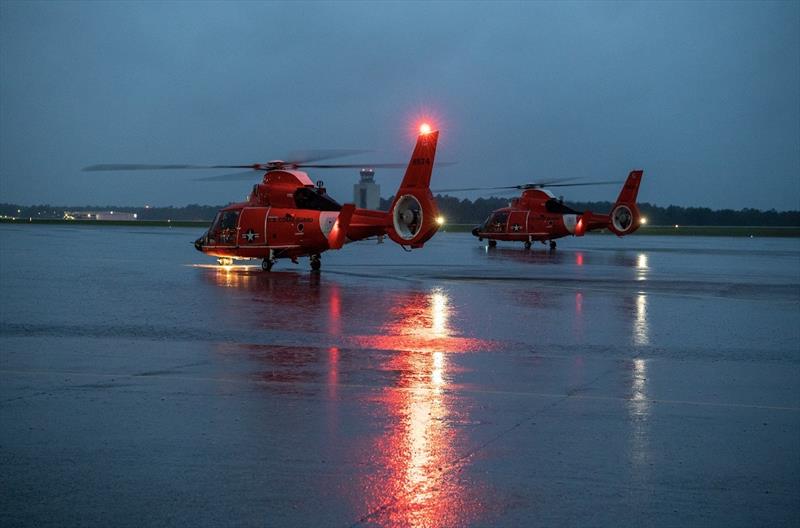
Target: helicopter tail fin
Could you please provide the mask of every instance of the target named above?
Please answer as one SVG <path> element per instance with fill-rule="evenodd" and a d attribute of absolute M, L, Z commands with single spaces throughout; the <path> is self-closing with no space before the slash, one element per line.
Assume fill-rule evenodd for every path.
<path fill-rule="evenodd" d="M 390 208 L 388 218 L 387 234 L 396 243 L 414 248 L 422 247 L 438 230 L 438 209 L 430 189 L 430 184 L 439 132 L 422 129 L 403 179 Z"/>
<path fill-rule="evenodd" d="M 346 239 L 347 231 L 355 209 L 355 204 L 345 204 L 342 208 L 337 219 L 328 236 L 328 244 L 330 249 L 341 249 L 343 246 Z"/>
<path fill-rule="evenodd" d="M 636 201 L 641 180 L 643 174 L 643 170 L 635 170 L 630 172 L 620 193 L 609 215 L 608 228 L 620 237 L 632 233 L 638 229 L 641 223 L 640 216 Z"/>

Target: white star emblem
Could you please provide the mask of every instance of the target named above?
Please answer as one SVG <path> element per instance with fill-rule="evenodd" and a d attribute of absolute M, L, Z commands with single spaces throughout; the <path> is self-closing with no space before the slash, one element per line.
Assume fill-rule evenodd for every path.
<path fill-rule="evenodd" d="M 521 225 L 517 224 L 513 224 L 515 225 L 512 225 L 512 230 L 516 232 L 520 231 L 521 229 Z"/>
<path fill-rule="evenodd" d="M 253 242 L 259 235 L 252 230 L 254 229 L 248 229 L 248 231 L 242 235 L 248 242 Z"/>

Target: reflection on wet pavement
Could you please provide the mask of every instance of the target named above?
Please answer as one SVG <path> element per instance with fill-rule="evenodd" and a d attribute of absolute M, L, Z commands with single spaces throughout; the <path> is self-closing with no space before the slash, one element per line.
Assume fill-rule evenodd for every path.
<path fill-rule="evenodd" d="M 647 296 L 640 292 L 636 297 L 636 315 L 633 327 L 633 340 L 635 345 L 643 346 L 649 344 L 649 329 L 647 317 Z"/>
<path fill-rule="evenodd" d="M 648 424 L 650 403 L 647 394 L 647 362 L 643 359 L 634 359 L 632 364 L 631 381 L 631 396 L 628 404 L 633 430 L 631 436 L 631 448 L 633 469 L 638 481 L 645 481 L 644 475 L 649 469 L 648 464 L 649 460 L 648 453 Z"/>
<path fill-rule="evenodd" d="M 440 233 L 421 252 L 405 253 L 385 245 L 355 244 L 325 255 L 321 274 L 282 262 L 269 274 L 250 264 L 221 267 L 198 263 L 186 230 L 138 230 L 130 247 L 117 243 L 124 230 L 0 227 L 7 265 L 0 266 L 5 311 L 0 318 L 0 470 L 0 524 L 54 525 L 53 520 L 85 519 L 93 525 L 396 526 L 797 525 L 800 460 L 796 447 L 800 432 L 800 329 L 800 249 L 796 242 L 593 237 L 565 240 L 556 252 L 506 245 L 487 251 L 468 236 Z M 112 256 L 87 258 L 94 244 L 119 248 Z M 75 267 L 47 265 L 53 251 Z"/>
<path fill-rule="evenodd" d="M 382 326 L 381 348 L 398 350 L 382 367 L 387 371 L 400 373 L 392 387 L 385 387 L 379 401 L 389 421 L 385 434 L 377 438 L 372 449 L 371 463 L 382 470 L 368 476 L 364 485 L 365 506 L 368 513 L 360 522 L 378 522 L 382 525 L 419 527 L 466 525 L 477 516 L 481 503 L 476 499 L 477 485 L 473 481 L 469 489 L 465 489 L 461 481 L 452 475 L 453 466 L 459 458 L 458 446 L 463 444 L 453 423 L 465 417 L 456 417 L 455 398 L 447 391 L 452 378 L 448 371 L 448 346 L 454 344 L 449 322 L 453 309 L 446 292 L 438 287 L 426 293 L 421 292 L 406 299 L 411 302 L 393 303 L 389 321 Z"/>
<path fill-rule="evenodd" d="M 333 339 L 338 345 L 324 348 L 245 344 L 238 346 L 263 367 L 257 375 L 271 393 L 299 395 L 315 391 L 315 383 L 323 383 L 329 401 L 327 427 L 332 434 L 339 429 L 336 401 L 343 382 L 340 363 L 342 351 L 374 350 L 385 352 L 383 362 L 373 367 L 391 380 L 375 397 L 369 391 L 361 405 L 380 407 L 376 410 L 385 424 L 382 434 L 372 439 L 365 463 L 376 470 L 364 476 L 358 509 L 367 512 L 360 521 L 390 526 L 450 526 L 467 524 L 478 516 L 481 503 L 476 494 L 480 486 L 473 480 L 468 490 L 455 472 L 466 440 L 458 437 L 458 425 L 468 419 L 464 405 L 453 409 L 456 399 L 452 393 L 453 376 L 450 370 L 450 355 L 490 350 L 494 345 L 490 341 L 460 335 L 451 322 L 457 317 L 457 309 L 445 288 L 436 287 L 425 290 L 403 288 L 384 292 L 373 300 L 380 307 L 370 309 L 360 328 L 373 331 L 355 335 L 344 335 L 342 327 L 343 312 L 354 308 L 360 302 L 336 280 L 325 277 L 310 279 L 294 274 L 263 274 L 245 267 L 213 270 L 207 277 L 217 286 L 249 292 L 248 302 L 254 301 L 282 307 L 280 326 L 297 331 L 318 331 Z M 270 325 L 270 320 L 258 319 L 260 325 Z M 282 302 L 282 296 L 290 296 L 291 302 Z"/>

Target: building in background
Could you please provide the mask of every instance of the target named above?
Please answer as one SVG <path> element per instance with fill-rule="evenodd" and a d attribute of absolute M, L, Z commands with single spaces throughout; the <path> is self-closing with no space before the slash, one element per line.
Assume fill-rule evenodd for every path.
<path fill-rule="evenodd" d="M 365 168 L 360 170 L 360 182 L 354 185 L 354 196 L 353 200 L 358 208 L 373 209 L 379 209 L 380 205 L 380 186 L 374 182 L 374 169 Z"/>

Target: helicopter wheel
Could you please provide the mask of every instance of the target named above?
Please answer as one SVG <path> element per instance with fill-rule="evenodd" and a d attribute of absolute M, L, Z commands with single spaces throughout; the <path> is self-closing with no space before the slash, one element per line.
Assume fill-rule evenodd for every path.
<path fill-rule="evenodd" d="M 526 241 L 524 244 L 524 248 L 527 250 L 531 249 L 531 243 L 530 241 Z"/>
<path fill-rule="evenodd" d="M 266 258 L 262 260 L 262 264 L 261 266 L 263 271 L 270 272 L 275 262 L 272 258 Z"/>
<path fill-rule="evenodd" d="M 488 243 L 488 247 L 492 248 L 497 246 L 497 241 L 495 240 L 489 240 Z"/>
<path fill-rule="evenodd" d="M 550 250 L 555 250 L 557 246 L 556 242 L 553 240 L 551 240 L 549 244 Z"/>
<path fill-rule="evenodd" d="M 319 254 L 314 254 L 310 256 L 310 261 L 311 269 L 314 271 L 319 271 L 321 268 L 321 258 Z"/>

